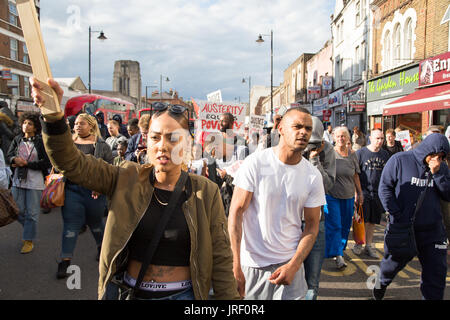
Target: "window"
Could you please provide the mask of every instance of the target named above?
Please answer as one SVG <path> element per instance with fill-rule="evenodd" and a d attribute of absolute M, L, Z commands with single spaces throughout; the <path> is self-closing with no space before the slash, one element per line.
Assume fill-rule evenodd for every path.
<path fill-rule="evenodd" d="M 337 24 L 336 29 L 336 43 L 338 44 L 340 41 L 340 37 L 339 39 L 340 35 L 340 24 Z"/>
<path fill-rule="evenodd" d="M 23 43 L 23 63 L 28 64 L 29 64 L 29 58 L 28 51 L 27 47 L 25 43 Z"/>
<path fill-rule="evenodd" d="M 361 0 L 361 14 L 362 20 L 364 20 L 366 16 L 366 0 Z"/>
<path fill-rule="evenodd" d="M 16 74 L 12 74 L 12 78 L 11 82 L 13 82 L 13 83 L 18 85 L 11 87 L 12 93 L 11 91 L 12 95 L 18 96 L 19 94 L 19 76 Z"/>
<path fill-rule="evenodd" d="M 404 35 L 405 33 L 404 59 L 411 60 L 413 57 L 412 51 L 413 45 L 413 35 L 412 20 L 413 19 L 409 18 L 406 23 L 405 30 Z"/>
<path fill-rule="evenodd" d="M 10 58 L 13 60 L 17 60 L 18 58 L 18 41 L 15 39 L 10 39 Z"/>
<path fill-rule="evenodd" d="M 9 2 L 9 22 L 14 25 L 17 26 L 18 26 L 18 14 L 17 10 L 16 5 L 15 3 Z"/>
<path fill-rule="evenodd" d="M 383 64 L 385 70 L 390 68 L 391 64 L 391 48 L 390 31 L 386 32 L 384 39 L 384 58 L 383 60 L 384 64 Z"/>
<path fill-rule="evenodd" d="M 339 88 L 342 77 L 342 65 L 341 65 L 343 60 L 342 60 L 338 58 L 336 61 L 336 86 Z"/>
<path fill-rule="evenodd" d="M 395 66 L 401 63 L 402 62 L 401 51 L 401 35 L 400 24 L 397 24 L 394 29 L 393 42 L 393 60 L 394 58 L 393 65 Z"/>
<path fill-rule="evenodd" d="M 355 12 L 356 12 L 356 25 L 357 27 L 360 23 L 361 21 L 361 7 L 360 2 L 359 0 L 356 4 Z"/>
<path fill-rule="evenodd" d="M 24 96 L 26 97 L 30 97 L 30 86 L 29 79 L 28 77 L 24 77 Z"/>
<path fill-rule="evenodd" d="M 360 55 L 360 72 L 362 72 L 366 70 L 365 66 L 366 64 L 366 43 L 364 40 L 361 44 Z"/>
<path fill-rule="evenodd" d="M 340 31 L 340 41 L 343 41 L 344 39 L 344 30 L 343 32 L 344 26 L 344 20 L 342 20 L 340 26 L 341 24 Z"/>
<path fill-rule="evenodd" d="M 360 72 L 359 68 L 360 60 L 360 48 L 358 45 L 355 49 L 355 53 L 354 68 L 354 75 L 357 80 L 360 76 L 359 74 Z"/>

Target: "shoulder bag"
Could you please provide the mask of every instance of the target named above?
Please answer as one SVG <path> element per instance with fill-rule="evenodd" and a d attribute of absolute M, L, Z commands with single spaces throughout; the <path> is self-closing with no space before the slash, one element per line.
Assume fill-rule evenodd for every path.
<path fill-rule="evenodd" d="M 134 287 L 129 287 L 122 280 L 120 284 L 116 282 L 119 287 L 119 300 L 134 300 L 136 291 L 138 291 L 150 263 L 158 245 L 162 235 L 169 220 L 172 214 L 175 210 L 177 204 L 182 193 L 184 187 L 188 178 L 188 173 L 184 171 L 181 171 L 181 174 L 175 186 L 174 192 L 173 192 L 158 224 L 154 235 L 146 251 L 145 259 L 143 262 Z"/>
<path fill-rule="evenodd" d="M 0 189 L 0 227 L 2 227 L 7 225 L 17 220 L 19 214 L 19 210 L 17 205 L 15 202 L 10 190 L 6 189 Z"/>
<path fill-rule="evenodd" d="M 62 173 L 57 174 L 54 172 L 54 168 L 52 167 L 51 173 L 45 177 L 45 189 L 43 190 L 40 202 L 40 206 L 45 209 L 49 209 L 57 207 L 60 207 L 64 205 L 65 197 L 65 178 Z"/>
<path fill-rule="evenodd" d="M 365 227 L 363 213 L 363 209 L 362 204 L 358 204 L 358 205 L 357 209 L 355 206 L 355 212 L 352 220 L 353 238 L 355 242 L 355 243 L 360 245 L 365 244 Z"/>
<path fill-rule="evenodd" d="M 405 223 L 393 223 L 395 224 L 388 223 L 385 232 L 385 253 L 391 254 L 395 260 L 409 260 L 413 258 L 418 254 L 414 230 L 414 223 L 416 215 L 423 203 L 428 186 L 432 178 L 431 173 L 428 173 L 428 177 L 425 189 L 420 195 L 417 201 L 414 213 L 409 222 Z"/>

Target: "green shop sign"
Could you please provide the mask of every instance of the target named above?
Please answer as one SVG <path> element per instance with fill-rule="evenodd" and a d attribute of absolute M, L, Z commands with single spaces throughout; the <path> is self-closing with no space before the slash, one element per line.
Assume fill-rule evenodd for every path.
<path fill-rule="evenodd" d="M 368 81 L 367 86 L 367 102 L 385 99 L 389 99 L 394 97 L 403 96 L 408 94 L 413 93 L 418 86 L 419 76 L 419 66 L 413 68 L 394 73 L 384 77 L 378 78 Z"/>

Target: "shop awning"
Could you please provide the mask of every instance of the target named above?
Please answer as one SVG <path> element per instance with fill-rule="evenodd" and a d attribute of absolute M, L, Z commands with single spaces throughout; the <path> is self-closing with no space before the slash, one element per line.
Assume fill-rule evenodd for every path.
<path fill-rule="evenodd" d="M 445 109 L 450 108 L 450 83 L 443 85 L 421 89 L 419 89 L 413 93 L 398 99 L 386 105 L 383 109 L 383 115 L 386 116 L 427 111 Z"/>

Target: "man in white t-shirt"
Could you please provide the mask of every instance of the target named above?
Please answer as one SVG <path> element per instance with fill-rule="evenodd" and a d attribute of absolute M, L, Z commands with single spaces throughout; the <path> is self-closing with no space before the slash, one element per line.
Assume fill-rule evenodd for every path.
<path fill-rule="evenodd" d="M 278 145 L 250 155 L 240 167 L 234 180 L 235 188 L 229 214 L 229 230 L 233 255 L 233 271 L 237 282 L 240 295 L 249 299 L 281 299 L 286 300 L 303 299 L 308 288 L 305 280 L 303 262 L 313 246 L 318 233 L 320 216 L 320 207 L 326 203 L 321 173 L 301 155 L 306 147 L 312 133 L 312 120 L 308 110 L 301 108 L 292 108 L 286 112 L 279 127 L 280 140 Z M 304 211 L 305 228 L 302 232 L 302 211 Z"/>

